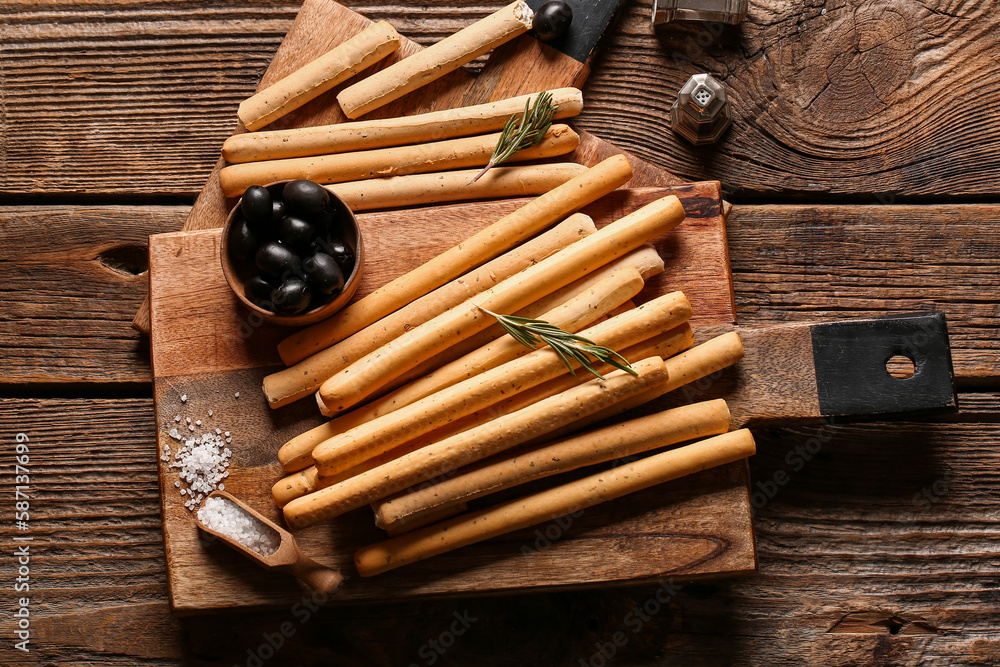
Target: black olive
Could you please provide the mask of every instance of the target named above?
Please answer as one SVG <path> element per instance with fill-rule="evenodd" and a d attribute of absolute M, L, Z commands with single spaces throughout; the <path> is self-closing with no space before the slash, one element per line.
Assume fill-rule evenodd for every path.
<path fill-rule="evenodd" d="M 535 13 L 532 23 L 532 28 L 537 38 L 542 41 L 551 41 L 563 36 L 572 22 L 573 12 L 569 4 L 563 0 L 552 0 L 543 4 Z"/>
<path fill-rule="evenodd" d="M 286 215 L 286 207 L 282 199 L 274 198 L 272 204 L 272 210 L 271 221 L 276 224 L 280 222 Z"/>
<path fill-rule="evenodd" d="M 307 248 L 316 235 L 315 227 L 308 222 L 298 217 L 292 215 L 288 215 L 280 222 L 279 233 L 279 237 L 282 242 L 287 245 L 294 248 Z"/>
<path fill-rule="evenodd" d="M 293 277 L 284 281 L 273 293 L 273 302 L 276 312 L 284 314 L 298 314 L 308 309 L 312 298 L 312 293 L 307 283 L 299 278 Z"/>
<path fill-rule="evenodd" d="M 341 242 L 336 241 L 329 244 L 326 253 L 333 257 L 340 266 L 345 275 L 349 275 L 353 267 L 355 257 L 353 252 L 348 246 Z"/>
<path fill-rule="evenodd" d="M 248 280 L 245 284 L 245 294 L 250 300 L 258 305 L 271 310 L 272 308 L 272 294 L 276 286 L 265 275 L 255 275 Z"/>
<path fill-rule="evenodd" d="M 258 236 L 251 227 L 247 220 L 243 219 L 234 220 L 234 224 L 230 232 L 229 243 L 229 249 L 231 256 L 239 260 L 244 261 L 252 259 L 258 247 Z"/>
<path fill-rule="evenodd" d="M 255 256 L 255 263 L 260 270 L 273 277 L 280 278 L 290 274 L 299 274 L 301 269 L 299 256 L 281 243 L 272 241 L 261 246 Z"/>
<path fill-rule="evenodd" d="M 270 194 L 266 188 L 252 184 L 245 192 L 242 197 L 240 205 L 241 210 L 245 218 L 249 221 L 250 225 L 256 228 L 267 223 L 270 219 L 270 215 L 272 211 L 272 199 Z"/>
<path fill-rule="evenodd" d="M 313 218 L 320 233 L 330 236 L 340 235 L 340 217 L 338 208 L 331 203 L 326 206 L 323 211 Z"/>
<path fill-rule="evenodd" d="M 298 179 L 287 182 L 282 192 L 282 198 L 289 210 L 304 216 L 311 216 L 321 213 L 329 200 L 329 192 L 319 184 L 308 180 Z"/>
<path fill-rule="evenodd" d="M 344 275 L 339 265 L 333 257 L 324 253 L 318 253 L 306 259 L 302 263 L 303 270 L 309 281 L 320 293 L 330 295 L 343 289 L 345 280 Z"/>

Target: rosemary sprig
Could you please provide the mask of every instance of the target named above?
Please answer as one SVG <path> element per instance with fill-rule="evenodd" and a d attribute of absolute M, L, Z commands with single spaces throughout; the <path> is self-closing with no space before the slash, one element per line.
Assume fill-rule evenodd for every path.
<path fill-rule="evenodd" d="M 548 322 L 541 320 L 494 313 L 480 307 L 482 311 L 494 317 L 515 340 L 529 348 L 536 349 L 540 343 L 549 344 L 575 376 L 575 371 L 570 360 L 575 360 L 594 375 L 603 380 L 603 376 L 595 370 L 588 355 L 599 361 L 634 375 L 638 375 L 626 359 L 616 352 L 606 347 L 597 345 L 590 340 L 579 335 L 567 332 Z"/>
<path fill-rule="evenodd" d="M 518 152 L 533 146 L 540 142 L 551 125 L 558 106 L 552 103 L 553 96 L 548 91 L 538 94 L 532 106 L 530 98 L 526 102 L 524 111 L 519 117 L 516 113 L 507 121 L 492 155 L 487 165 L 471 182 L 476 182 L 492 167 L 509 159 Z"/>

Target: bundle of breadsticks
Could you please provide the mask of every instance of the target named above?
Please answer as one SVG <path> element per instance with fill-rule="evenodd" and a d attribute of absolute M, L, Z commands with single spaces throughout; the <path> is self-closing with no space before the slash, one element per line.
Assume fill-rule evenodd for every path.
<path fill-rule="evenodd" d="M 290 336 L 278 348 L 288 368 L 264 378 L 264 392 L 272 409 L 313 395 L 329 421 L 286 442 L 277 455 L 287 475 L 271 489 L 288 525 L 298 529 L 370 505 L 390 540 L 359 550 L 354 560 L 365 577 L 572 512 L 694 472 L 752 455 L 754 444 L 747 431 L 729 432 L 730 416 L 724 401 L 709 401 L 622 420 L 619 415 L 740 360 L 743 349 L 735 333 L 692 347 L 691 305 L 680 291 L 634 302 L 648 280 L 665 269 L 652 243 L 683 221 L 685 212 L 676 196 L 657 200 L 599 229 L 579 210 L 624 184 L 633 175 L 628 160 L 618 155 L 589 168 L 573 163 L 494 167 L 478 180 L 510 118 L 526 111 L 540 93 L 473 106 L 388 119 L 357 119 L 459 67 L 531 27 L 531 10 L 518 1 L 436 44 L 357 81 L 338 92 L 337 101 L 349 122 L 321 127 L 256 131 L 392 55 L 401 43 L 398 34 L 382 21 L 240 105 L 239 117 L 249 131 L 226 141 L 220 181 L 226 196 L 237 196 L 251 186 L 300 177 L 324 183 L 356 210 L 486 198 L 538 196 L 437 257 L 372 292 L 329 319 Z M 538 319 L 619 353 L 627 368 L 595 363 L 594 374 L 549 345 L 531 349 L 503 331 L 493 313 Z M 580 140 L 567 124 L 551 124 L 538 141 L 511 157 L 514 163 L 569 154 Z M 579 89 L 550 90 L 556 120 L 578 116 L 584 104 Z M 489 495 L 551 476 L 548 489 L 482 508 Z M 565 474 L 625 457 L 641 457 L 624 465 L 566 482 Z"/>
<path fill-rule="evenodd" d="M 633 301 L 649 278 L 663 271 L 664 264 L 651 243 L 684 221 L 684 209 L 674 195 L 657 200 L 599 229 L 578 210 L 622 185 L 633 175 L 627 159 L 616 155 L 545 193 L 442 254 L 362 298 L 328 320 L 297 332 L 278 345 L 287 368 L 264 378 L 264 393 L 274 409 L 314 394 L 319 407 L 331 420 L 286 442 L 277 455 L 288 475 L 273 485 L 273 495 L 290 527 L 301 528 L 371 504 L 391 539 L 357 553 L 358 572 L 369 575 L 611 499 L 660 482 L 748 456 L 754 443 L 745 430 L 729 434 L 729 414 L 724 401 L 711 401 L 587 429 L 740 360 L 743 348 L 734 332 L 692 348 L 691 306 L 682 292 L 667 293 L 637 305 Z M 620 353 L 631 365 L 630 372 L 599 364 L 597 378 L 546 345 L 533 350 L 504 333 L 490 312 L 540 319 Z M 468 503 L 526 482 L 712 435 L 718 436 L 632 462 L 613 471 L 553 486 L 551 490 L 482 510 L 466 512 Z"/>
<path fill-rule="evenodd" d="M 584 167 L 572 162 L 495 167 L 476 179 L 490 159 L 507 122 L 537 100 L 539 93 L 513 97 L 489 103 L 408 116 L 347 122 L 324 126 L 257 131 L 395 54 L 402 40 L 390 24 L 382 20 L 243 102 L 237 114 L 249 132 L 234 135 L 223 145 L 222 155 L 229 164 L 218 175 L 225 196 L 235 198 L 251 186 L 299 178 L 324 183 L 356 211 L 455 201 L 539 195 L 583 172 Z M 495 47 L 529 30 L 533 12 L 519 0 L 429 47 L 353 83 L 337 93 L 338 106 L 347 118 L 356 119 L 433 81 Z M 515 163 L 567 155 L 579 145 L 579 137 L 567 124 L 553 123 L 536 143 L 515 153 L 509 160 Z M 573 87 L 550 90 L 555 121 L 577 116 L 584 106 L 581 92 Z"/>

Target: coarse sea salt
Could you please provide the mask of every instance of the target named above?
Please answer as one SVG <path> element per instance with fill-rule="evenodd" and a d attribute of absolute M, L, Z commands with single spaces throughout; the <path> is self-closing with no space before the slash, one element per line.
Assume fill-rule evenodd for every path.
<path fill-rule="evenodd" d="M 278 533 L 236 504 L 225 498 L 212 497 L 207 499 L 197 514 L 198 520 L 208 528 L 228 536 L 252 550 L 264 556 L 269 556 L 277 550 L 280 540 Z"/>
<path fill-rule="evenodd" d="M 204 433 L 199 436 L 193 436 L 182 440 L 182 444 L 176 452 L 170 467 L 179 469 L 180 481 L 185 483 L 187 487 L 180 490 L 182 496 L 188 496 L 184 506 L 189 510 L 193 511 L 204 497 L 219 487 L 220 483 L 229 475 L 227 470 L 232 453 L 220 435 L 213 433 Z M 163 455 L 168 456 L 170 452 L 165 447 Z M 194 425 L 189 425 L 190 430 L 194 430 Z"/>

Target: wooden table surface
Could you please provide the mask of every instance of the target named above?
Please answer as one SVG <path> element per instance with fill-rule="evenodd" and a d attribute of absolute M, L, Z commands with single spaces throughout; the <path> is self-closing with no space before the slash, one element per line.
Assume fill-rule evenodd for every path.
<path fill-rule="evenodd" d="M 129 324 L 145 293 L 146 236 L 178 229 L 235 124 L 236 105 L 250 94 L 298 9 L 294 1 L 5 0 L 0 6 L 0 520 L 2 596 L 0 664 L 59 665 L 995 665 L 1000 663 L 1000 339 L 1000 49 L 1000 18 L 993 3 L 893 0 L 887 2 L 752 0 L 747 21 L 720 33 L 703 24 L 650 28 L 651 0 L 632 0 L 596 60 L 578 125 L 687 179 L 720 179 L 735 210 L 727 221 L 738 315 L 747 327 L 939 308 L 948 314 L 962 412 L 947 419 L 757 430 L 759 453 L 752 459 L 760 574 L 739 579 L 600 590 L 318 609 L 310 599 L 284 610 L 177 620 L 169 613 L 161 535 L 147 343 Z M 690 75 L 703 70 L 724 81 L 734 103 L 735 125 L 716 146 L 694 149 L 672 135 L 665 122 L 675 92 Z M 503 3 L 348 0 L 348 5 L 429 45 Z M 15 526 L 15 438 L 29 437 L 31 516 L 27 531 Z M 30 595 L 30 653 L 16 649 L 17 598 Z M 30 543 L 30 592 L 15 593 L 17 548 Z"/>

